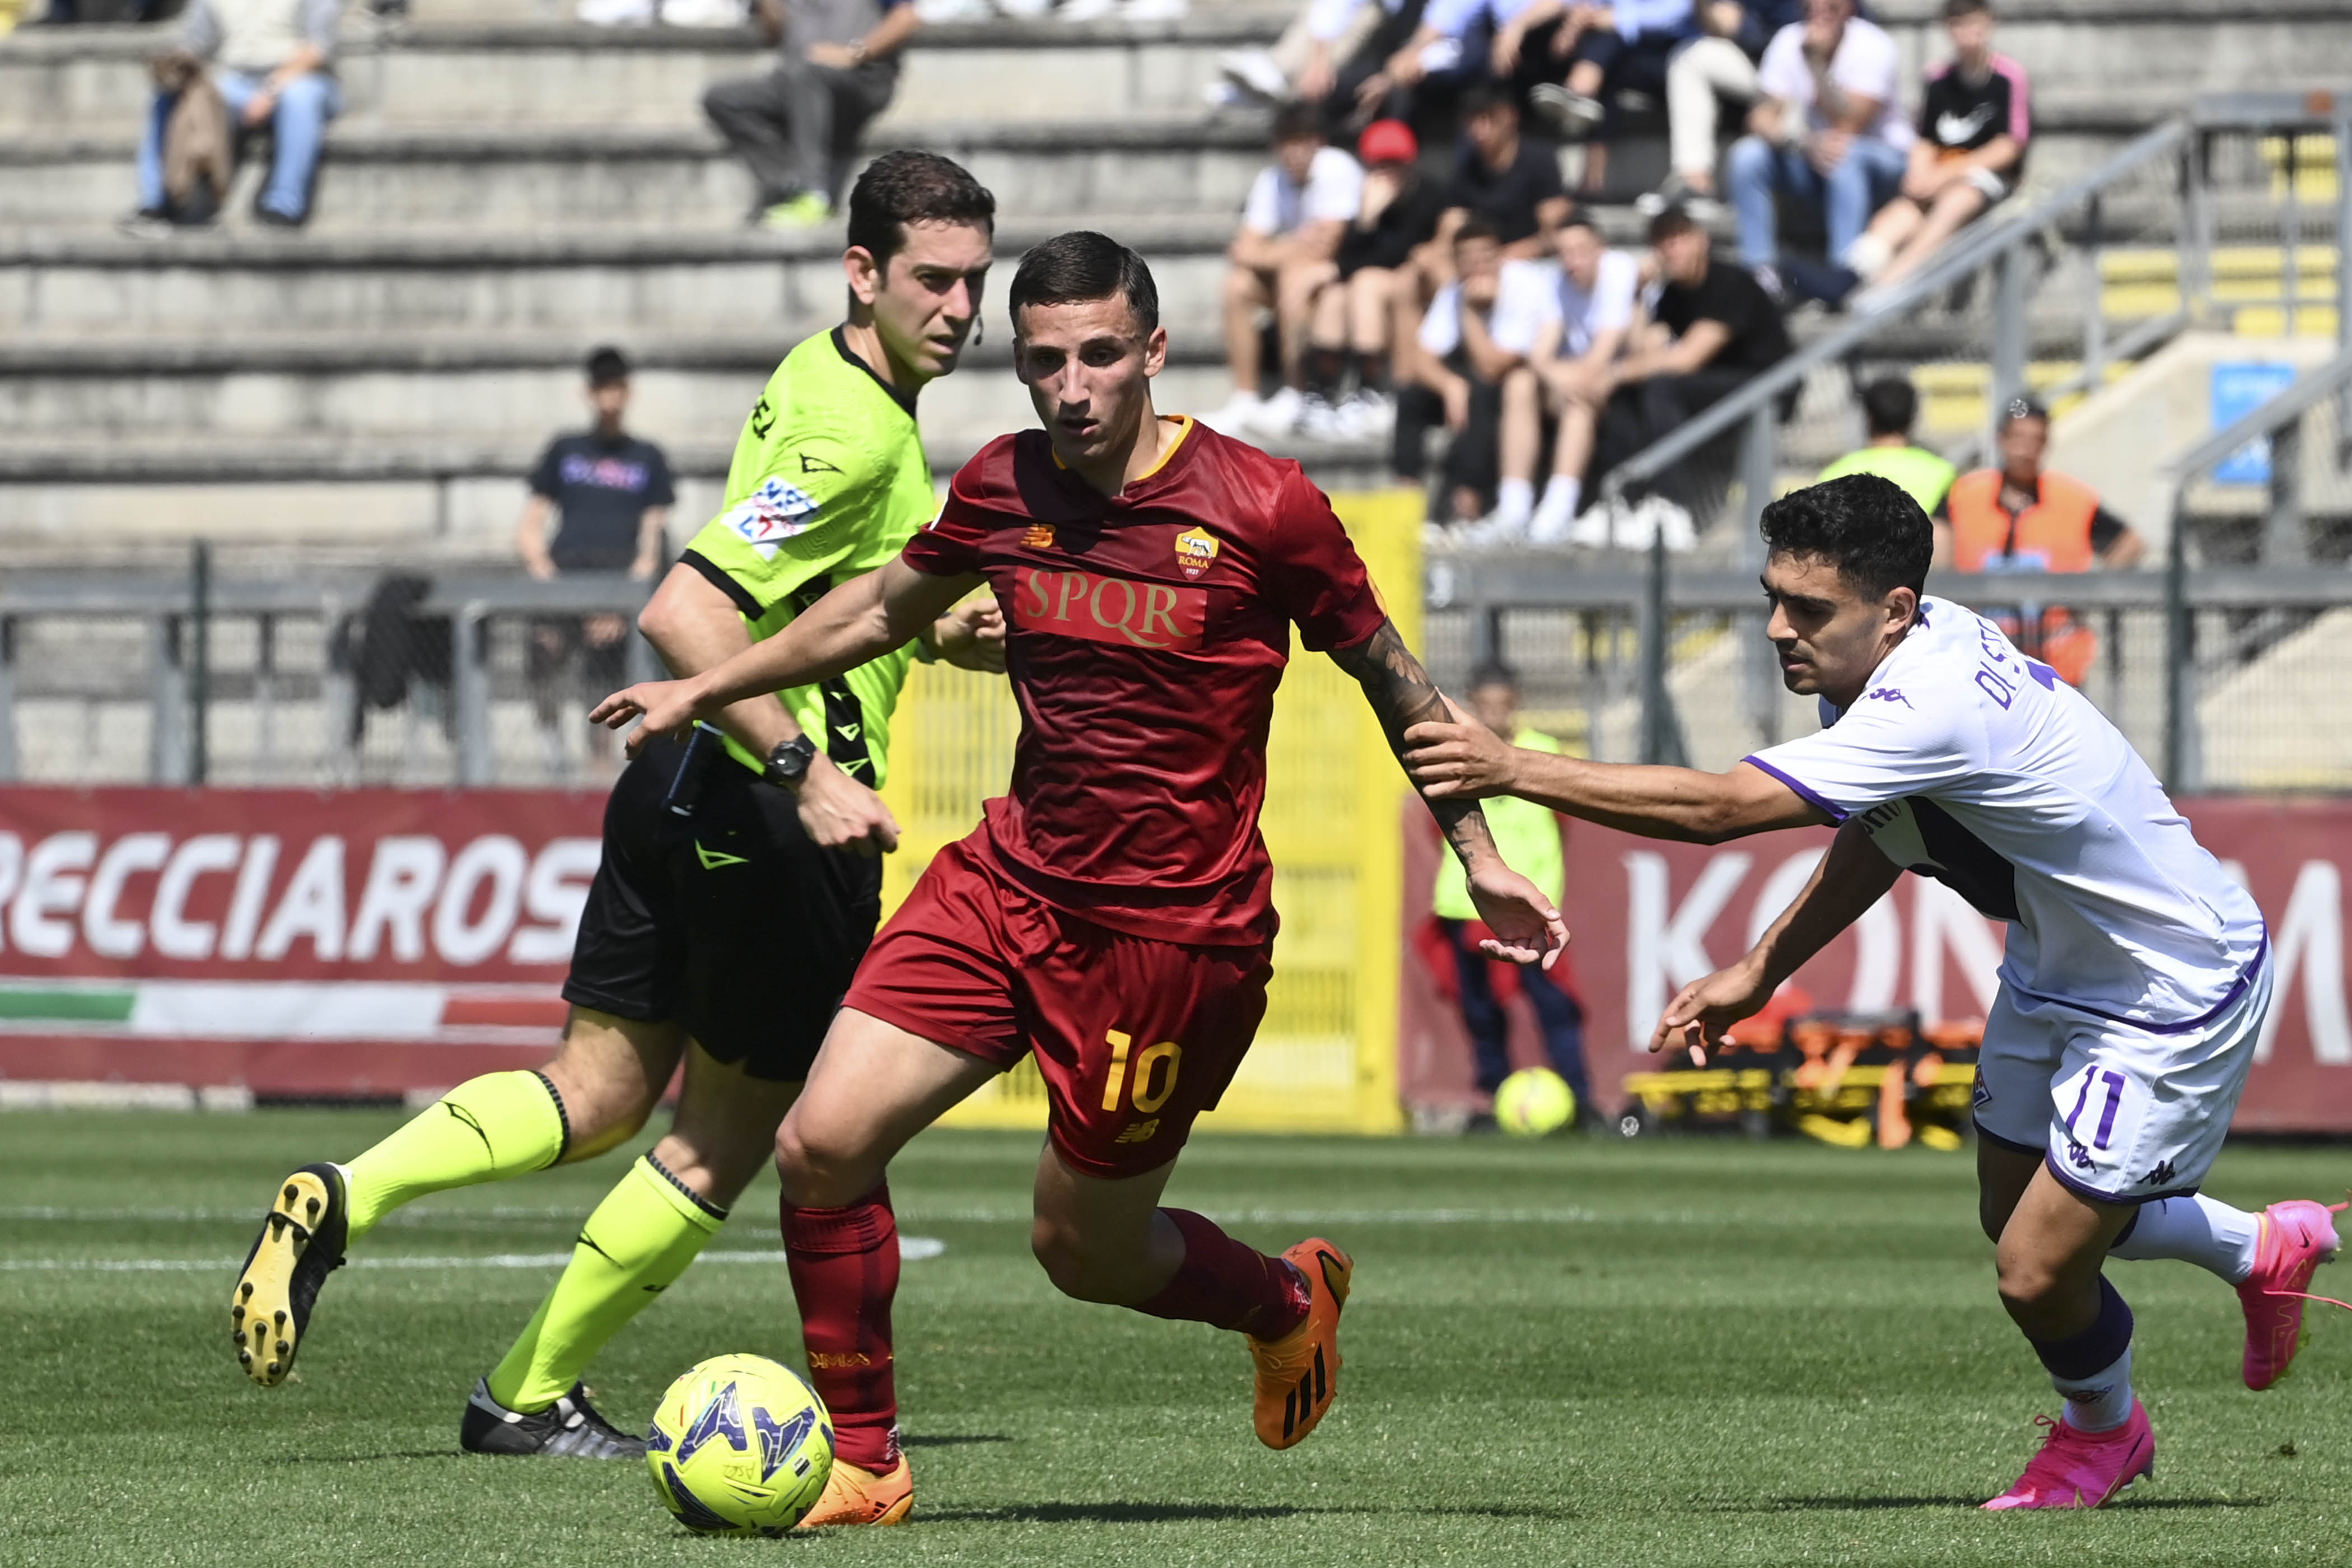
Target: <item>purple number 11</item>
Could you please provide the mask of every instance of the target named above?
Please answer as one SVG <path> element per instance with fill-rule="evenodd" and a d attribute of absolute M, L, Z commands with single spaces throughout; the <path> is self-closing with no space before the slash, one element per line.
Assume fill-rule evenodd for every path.
<path fill-rule="evenodd" d="M 2107 1149 L 2120 1105 L 2126 1080 L 2123 1074 L 2111 1069 L 2086 1071 L 2076 1102 L 2064 1123 L 2070 1134 L 2074 1132 L 2076 1121 L 2084 1109 L 2094 1079 L 2104 1080 L 2106 1086 L 2106 1094 L 2093 1146 L 2103 1151 Z"/>

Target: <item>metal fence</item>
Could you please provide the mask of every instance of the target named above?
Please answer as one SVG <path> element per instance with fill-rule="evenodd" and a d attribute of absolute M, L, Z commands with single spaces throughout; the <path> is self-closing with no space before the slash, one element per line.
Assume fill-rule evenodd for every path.
<path fill-rule="evenodd" d="M 0 780 L 81 784 L 128 783 L 428 786 L 592 783 L 616 768 L 617 745 L 585 724 L 587 705 L 615 686 L 660 673 L 633 623 L 648 586 L 619 576 L 578 576 L 541 583 L 519 576 L 216 571 L 202 544 L 181 573 L 26 572 L 0 583 Z"/>
<path fill-rule="evenodd" d="M 2349 351 L 2168 465 L 2176 491 L 2170 553 L 2164 570 L 2084 574 L 1936 574 L 1928 590 L 2000 618 L 2028 652 L 2053 658 L 2054 637 L 2069 637 L 2082 688 L 2179 792 L 2332 789 L 2352 786 L 2352 725 L 2342 676 L 2352 658 L 2352 426 L 2342 412 L 2352 384 Z M 1456 684 L 1476 664 L 1498 659 L 1518 669 L 1534 720 L 1602 760 L 1682 763 L 1720 770 L 1754 749 L 1815 727 L 1813 705 L 1783 691 L 1763 630 L 1763 608 L 1753 572 L 1679 563 L 1660 543 L 1611 566 L 1557 556 L 1457 554 L 1430 561 L 1428 624 L 1433 669 Z"/>

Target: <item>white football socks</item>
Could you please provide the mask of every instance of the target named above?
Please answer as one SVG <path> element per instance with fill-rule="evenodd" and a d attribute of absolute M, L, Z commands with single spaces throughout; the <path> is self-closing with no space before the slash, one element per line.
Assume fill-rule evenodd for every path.
<path fill-rule="evenodd" d="M 2064 1420 L 2067 1426 L 2078 1431 L 2092 1433 L 2109 1431 L 2121 1426 L 2129 1418 L 2135 1397 L 2130 1382 L 2131 1352 L 2127 1346 L 2116 1362 L 2084 1379 L 2069 1379 L 2052 1374 L 2053 1386 L 2065 1401 Z"/>
<path fill-rule="evenodd" d="M 2236 1284 L 2246 1281 L 2256 1265 L 2261 1216 L 2236 1209 L 2204 1195 L 2194 1194 L 2144 1204 L 2126 1237 L 2111 1248 L 2110 1256 L 2128 1260 L 2168 1258 L 2189 1262 Z"/>
<path fill-rule="evenodd" d="M 1505 478 L 1497 486 L 1495 519 L 1506 531 L 1516 533 L 1524 530 L 1534 509 L 1534 492 L 1530 480 Z"/>
<path fill-rule="evenodd" d="M 1572 526 L 1580 495 L 1580 480 L 1576 477 L 1556 474 L 1549 479 L 1534 512 L 1528 530 L 1530 540 L 1539 543 L 1559 542 Z"/>

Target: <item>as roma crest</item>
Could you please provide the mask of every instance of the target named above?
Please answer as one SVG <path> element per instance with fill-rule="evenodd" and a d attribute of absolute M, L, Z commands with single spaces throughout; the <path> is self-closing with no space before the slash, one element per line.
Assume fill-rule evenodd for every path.
<path fill-rule="evenodd" d="M 1196 579 L 1208 570 L 1216 557 L 1220 548 L 1218 540 L 1205 531 L 1197 528 L 1179 534 L 1173 542 L 1178 567 L 1188 579 Z"/>

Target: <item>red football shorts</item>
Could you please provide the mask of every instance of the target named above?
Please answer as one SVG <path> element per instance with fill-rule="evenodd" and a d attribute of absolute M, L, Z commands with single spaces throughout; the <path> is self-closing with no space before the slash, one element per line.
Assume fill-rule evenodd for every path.
<path fill-rule="evenodd" d="M 996 871 L 969 840 L 949 846 L 933 859 L 908 899 L 877 936 L 842 1005 L 1008 1070 L 1033 1051 L 1050 1099 L 1049 1136 L 1065 1161 L 1083 1173 L 1110 1180 L 1156 1169 L 1178 1155 L 1198 1115 L 1214 1108 L 1251 1044 L 1265 1011 L 1271 948 L 1182 945 L 1114 931 L 1047 904 Z"/>

